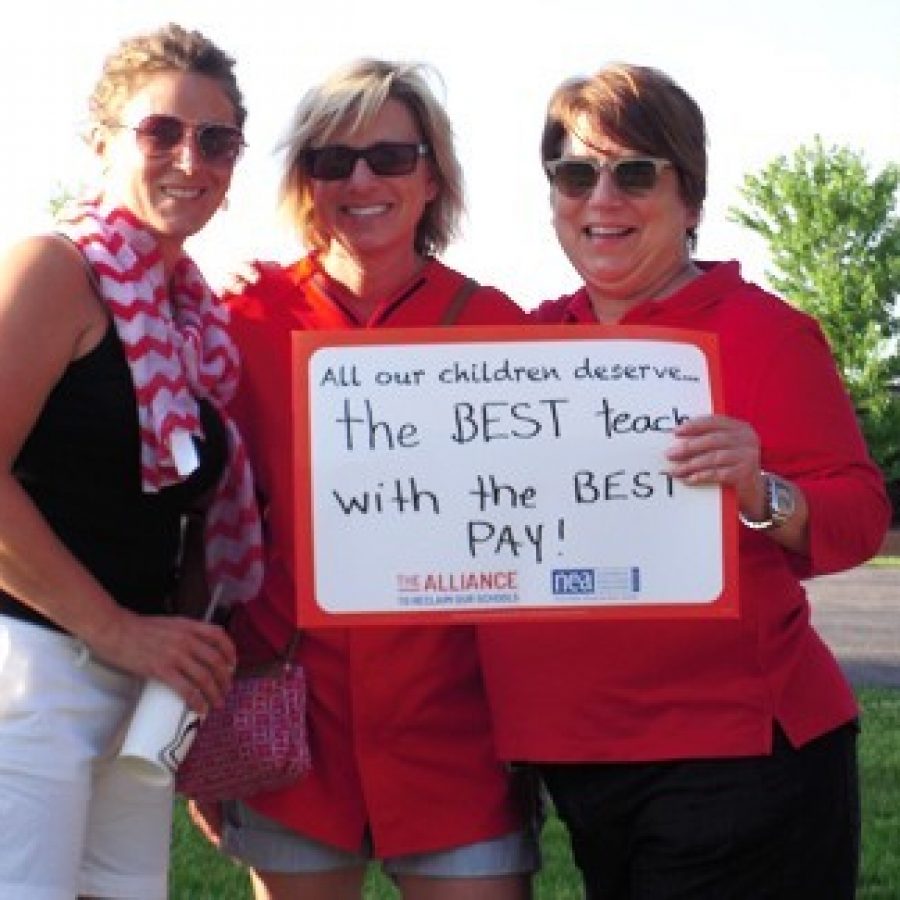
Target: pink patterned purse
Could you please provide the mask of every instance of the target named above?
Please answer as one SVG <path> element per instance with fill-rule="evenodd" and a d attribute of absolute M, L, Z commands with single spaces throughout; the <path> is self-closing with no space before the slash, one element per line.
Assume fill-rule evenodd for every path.
<path fill-rule="evenodd" d="M 302 666 L 292 660 L 296 637 L 282 659 L 237 674 L 223 706 L 210 712 L 202 722 L 188 754 L 177 771 L 175 785 L 177 792 L 200 801 L 214 801 L 247 797 L 290 784 L 300 778 L 310 767 L 310 754 L 307 736 L 306 713 L 306 678 Z"/>

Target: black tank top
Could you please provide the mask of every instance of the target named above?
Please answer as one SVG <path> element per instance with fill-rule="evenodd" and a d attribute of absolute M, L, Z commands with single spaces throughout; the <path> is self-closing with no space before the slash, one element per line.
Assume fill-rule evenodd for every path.
<path fill-rule="evenodd" d="M 219 416 L 208 401 L 198 402 L 205 440 L 195 440 L 201 466 L 185 481 L 150 495 L 141 491 L 139 425 L 131 373 L 114 327 L 111 323 L 100 343 L 85 356 L 71 363 L 48 397 L 38 419 L 14 463 L 12 472 L 67 549 L 87 568 L 120 605 L 147 615 L 166 612 L 166 599 L 173 589 L 180 549 L 181 517 L 197 499 L 216 484 L 227 459 L 227 434 Z M 0 612 L 55 628 L 47 619 L 0 589 Z"/>

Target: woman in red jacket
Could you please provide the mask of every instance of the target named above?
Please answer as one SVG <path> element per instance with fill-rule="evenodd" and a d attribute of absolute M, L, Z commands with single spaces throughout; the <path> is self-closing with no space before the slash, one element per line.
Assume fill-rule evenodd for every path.
<path fill-rule="evenodd" d="M 800 579 L 856 566 L 877 551 L 890 517 L 881 475 L 870 459 L 825 339 L 814 320 L 741 278 L 737 262 L 701 263 L 691 258 L 706 188 L 705 125 L 696 103 L 664 74 L 649 68 L 614 64 L 590 78 L 566 81 L 550 100 L 541 147 L 558 239 L 585 284 L 577 293 L 541 305 L 535 317 L 542 322 L 629 324 L 695 329 L 716 334 L 720 348 L 725 414 L 695 418 L 678 427 L 669 453 L 670 473 L 688 485 L 721 485 L 736 492 L 741 518 L 739 565 L 740 617 L 734 620 L 616 621 L 485 626 L 481 629 L 484 669 L 502 758 L 536 763 L 571 834 L 574 855 L 592 900 L 850 898 L 854 893 L 859 837 L 855 743 L 858 706 L 833 656 L 811 626 L 809 605 Z"/>
<path fill-rule="evenodd" d="M 304 631 L 299 653 L 310 683 L 309 714 L 313 771 L 295 785 L 227 808 L 221 846 L 252 867 L 256 897 L 274 900 L 360 898 L 367 860 L 380 858 L 408 900 L 523 900 L 538 856 L 506 767 L 496 760 L 473 626 L 365 627 Z M 235 635 L 245 654 L 282 648 L 295 628 L 296 578 L 292 554 L 295 526 L 290 444 L 290 337 L 293 330 L 433 326 L 454 320 L 466 326 L 519 323 L 525 315 L 501 292 L 482 287 L 457 307 L 464 278 L 435 259 L 454 233 L 462 207 L 462 185 L 449 122 L 419 68 L 365 59 L 339 72 L 308 93 L 299 106 L 288 141 L 282 201 L 312 254 L 288 267 L 260 266 L 260 277 L 232 299 L 232 333 L 243 354 L 243 383 L 235 408 L 264 497 L 267 532 L 267 575 L 260 602 L 252 605 Z"/>

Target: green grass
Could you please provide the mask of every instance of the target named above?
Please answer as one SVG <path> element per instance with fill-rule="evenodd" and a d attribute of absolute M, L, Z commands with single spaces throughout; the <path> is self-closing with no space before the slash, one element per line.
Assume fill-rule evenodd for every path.
<path fill-rule="evenodd" d="M 863 710 L 863 729 L 860 742 L 860 764 L 863 799 L 863 837 L 862 870 L 858 900 L 888 900 L 900 897 L 900 849 L 897 838 L 900 830 L 900 690 L 866 688 L 858 691 Z M 246 873 L 208 845 L 189 823 L 180 803 L 175 814 L 171 880 L 171 900 L 252 900 Z M 563 826 L 551 815 L 542 835 L 544 866 L 536 882 L 536 900 L 581 900 L 580 882 L 573 868 Z M 397 895 L 377 870 L 373 868 L 366 886 L 365 900 L 393 900 Z"/>
<path fill-rule="evenodd" d="M 862 785 L 863 805 L 862 868 L 859 896 L 860 900 L 887 900 L 900 897 L 900 752 L 900 690 L 870 688 L 859 691 L 863 710 L 862 731 L 860 742 L 860 776 Z"/>
<path fill-rule="evenodd" d="M 869 560 L 866 565 L 886 567 L 900 567 L 900 556 L 876 556 Z"/>

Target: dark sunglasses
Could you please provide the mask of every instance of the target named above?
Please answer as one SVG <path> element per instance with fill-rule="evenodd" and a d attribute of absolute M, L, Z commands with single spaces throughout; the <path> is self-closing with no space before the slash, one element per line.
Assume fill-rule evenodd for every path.
<path fill-rule="evenodd" d="M 345 179 L 350 177 L 359 159 L 364 159 L 372 173 L 380 177 L 398 177 L 410 174 L 415 168 L 419 158 L 427 156 L 431 153 L 428 143 L 380 142 L 359 148 L 342 145 L 329 145 L 307 149 L 303 156 L 304 167 L 309 176 L 316 180 L 332 181 Z"/>
<path fill-rule="evenodd" d="M 225 124 L 213 123 L 191 124 L 175 116 L 163 114 L 153 114 L 144 118 L 135 126 L 121 125 L 134 131 L 138 146 L 147 158 L 163 157 L 171 154 L 174 150 L 182 145 L 188 134 L 193 133 L 202 158 L 212 165 L 233 165 L 245 145 L 242 132 L 237 127 Z"/>
<path fill-rule="evenodd" d="M 579 198 L 591 192 L 597 184 L 602 169 L 609 169 L 614 183 L 618 189 L 630 193 L 648 192 L 656 186 L 660 172 L 664 167 L 672 165 L 669 160 L 651 157 L 637 157 L 603 161 L 592 158 L 581 157 L 577 158 L 562 158 L 545 162 L 544 167 L 548 178 L 552 185 L 563 194 L 571 198 Z"/>

